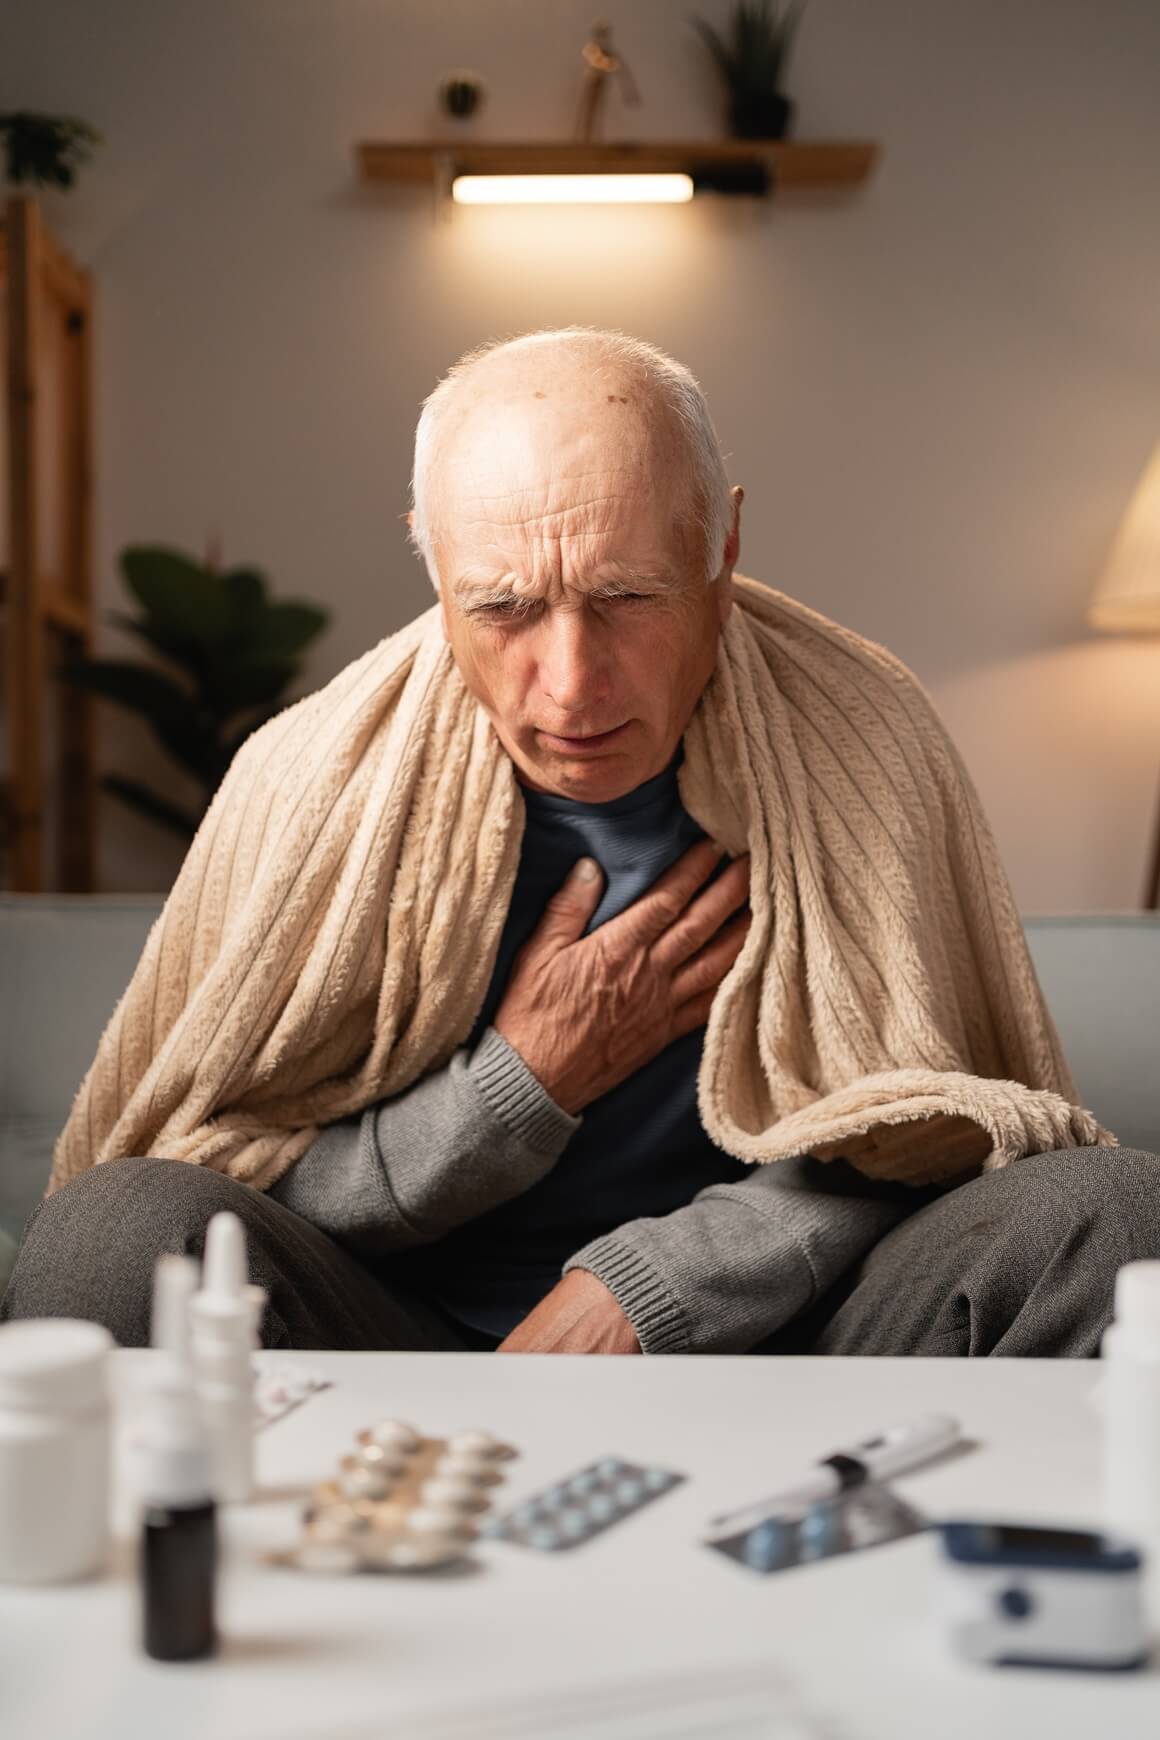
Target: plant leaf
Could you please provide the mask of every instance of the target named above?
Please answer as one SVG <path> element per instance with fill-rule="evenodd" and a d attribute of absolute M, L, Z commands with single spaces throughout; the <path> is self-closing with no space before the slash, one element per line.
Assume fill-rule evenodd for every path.
<path fill-rule="evenodd" d="M 81 659 L 62 665 L 57 674 L 61 681 L 113 701 L 134 711 L 144 714 L 152 723 L 171 722 L 188 717 L 192 704 L 191 696 L 167 675 L 152 668 L 125 661 Z"/>
<path fill-rule="evenodd" d="M 262 625 L 262 657 L 277 655 L 287 657 L 298 653 L 329 624 L 330 612 L 305 602 L 285 601 L 268 606 Z"/>
<path fill-rule="evenodd" d="M 235 615 L 229 589 L 223 586 L 220 576 L 176 550 L 165 546 L 132 546 L 122 551 L 121 564 L 127 583 L 147 613 L 174 642 L 188 649 L 196 656 L 220 645 L 230 637 Z"/>
<path fill-rule="evenodd" d="M 192 816 L 170 801 L 158 796 L 140 782 L 115 774 L 104 774 L 101 780 L 102 786 L 133 808 L 157 821 L 186 840 L 192 840 L 202 818 Z"/>

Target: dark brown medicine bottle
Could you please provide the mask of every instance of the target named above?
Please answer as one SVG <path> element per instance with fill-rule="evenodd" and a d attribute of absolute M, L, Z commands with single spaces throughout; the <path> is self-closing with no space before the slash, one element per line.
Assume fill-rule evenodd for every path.
<path fill-rule="evenodd" d="M 144 1650 L 152 1659 L 187 1662 L 216 1652 L 215 1591 L 218 1553 L 216 1507 L 213 1496 L 209 1446 L 187 1370 L 175 1362 L 168 1362 L 151 1388 L 149 1424 L 143 1436 L 142 1500 L 139 1557 Z"/>
<path fill-rule="evenodd" d="M 191 1660 L 215 1653 L 217 1646 L 214 1597 L 217 1562 L 216 1508 L 212 1501 L 184 1506 L 151 1504 L 143 1512 L 141 1545 L 144 1642 L 145 1653 L 158 1660 Z"/>

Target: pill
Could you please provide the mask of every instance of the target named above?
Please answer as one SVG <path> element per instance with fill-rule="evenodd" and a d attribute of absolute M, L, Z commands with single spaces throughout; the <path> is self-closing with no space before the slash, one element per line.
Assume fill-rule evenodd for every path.
<path fill-rule="evenodd" d="M 806 1558 L 824 1557 L 841 1549 L 841 1526 L 838 1507 L 826 1500 L 811 1506 L 801 1520 L 798 1528 L 801 1557 Z"/>
<path fill-rule="evenodd" d="M 379 1469 L 350 1459 L 345 1459 L 337 1480 L 340 1491 L 348 1498 L 380 1498 L 386 1495 L 392 1484 L 391 1477 Z"/>
<path fill-rule="evenodd" d="M 422 1505 L 410 1510 L 406 1517 L 406 1528 L 409 1533 L 425 1535 L 429 1534 L 450 1535 L 465 1538 L 473 1538 L 476 1532 L 475 1526 L 460 1513 L 446 1508 Z"/>
<path fill-rule="evenodd" d="M 596 1492 L 588 1499 L 586 1508 L 589 1516 L 594 1523 L 602 1526 L 613 1519 L 618 1509 L 615 1502 L 608 1493 Z"/>
<path fill-rule="evenodd" d="M 623 1463 L 617 1458 L 608 1457 L 601 1460 L 596 1466 L 597 1473 L 604 1479 L 613 1479 L 622 1471 Z"/>
<path fill-rule="evenodd" d="M 513 1511 L 511 1519 L 513 1523 L 521 1527 L 532 1526 L 541 1521 L 546 1520 L 548 1507 L 544 1506 L 541 1500 L 533 1500 L 518 1507 Z"/>
<path fill-rule="evenodd" d="M 617 1482 L 614 1491 L 614 1496 L 622 1508 L 629 1508 L 634 1507 L 640 1503 L 644 1496 L 644 1484 L 638 1479 L 630 1477 Z"/>
<path fill-rule="evenodd" d="M 583 1510 L 576 1508 L 565 1508 L 559 1513 L 558 1526 L 562 1534 L 568 1539 L 577 1540 L 589 1533 L 590 1524 L 589 1519 Z"/>
<path fill-rule="evenodd" d="M 596 1490 L 600 1483 L 600 1477 L 596 1469 L 586 1469 L 571 1479 L 568 1483 L 568 1489 L 572 1494 L 583 1496 Z"/>
<path fill-rule="evenodd" d="M 509 1447 L 502 1443 L 492 1435 L 479 1429 L 472 1429 L 451 1436 L 447 1441 L 448 1450 L 454 1454 L 461 1454 L 473 1457 L 497 1458 L 510 1453 Z"/>
<path fill-rule="evenodd" d="M 445 1508 L 455 1511 L 477 1512 L 488 1508 L 488 1501 L 476 1486 L 451 1477 L 432 1477 L 423 1482 L 419 1490 L 422 1503 L 437 1508 Z"/>
<path fill-rule="evenodd" d="M 561 1544 L 561 1536 L 556 1529 L 543 1523 L 531 1529 L 527 1537 L 529 1545 L 539 1549 L 551 1549 L 557 1547 Z"/>
<path fill-rule="evenodd" d="M 405 1456 L 394 1446 L 385 1446 L 374 1441 L 360 1444 L 354 1453 L 355 1459 L 360 1463 L 380 1469 L 385 1474 L 395 1478 L 406 1466 Z"/>
<path fill-rule="evenodd" d="M 768 1571 L 780 1565 L 786 1558 L 789 1542 L 787 1529 L 784 1523 L 771 1519 L 754 1526 L 743 1542 L 743 1553 L 746 1563 L 759 1570 Z"/>
<path fill-rule="evenodd" d="M 434 1472 L 440 1476 L 458 1477 L 469 1480 L 478 1485 L 488 1485 L 497 1484 L 503 1479 L 486 1461 L 461 1455 L 443 1454 L 435 1461 Z"/>
<path fill-rule="evenodd" d="M 433 1535 L 417 1538 L 405 1538 L 388 1543 L 380 1552 L 381 1560 L 391 1569 L 426 1569 L 450 1562 L 462 1556 L 464 1551 L 463 1542 L 451 1536 Z"/>
<path fill-rule="evenodd" d="M 650 1467 L 643 1471 L 641 1478 L 646 1489 L 651 1492 L 658 1492 L 666 1489 L 674 1483 L 675 1477 L 672 1472 L 666 1469 L 657 1467 Z"/>
<path fill-rule="evenodd" d="M 368 1429 L 367 1435 L 371 1441 L 384 1446 L 394 1446 L 406 1453 L 412 1452 L 418 1448 L 421 1441 L 419 1433 L 408 1423 L 397 1420 L 388 1419 L 377 1421 Z"/>

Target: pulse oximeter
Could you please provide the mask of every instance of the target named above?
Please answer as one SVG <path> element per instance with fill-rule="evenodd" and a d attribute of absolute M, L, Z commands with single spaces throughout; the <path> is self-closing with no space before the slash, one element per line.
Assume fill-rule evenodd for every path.
<path fill-rule="evenodd" d="M 1009 1523 L 954 1520 L 933 1525 L 942 1535 L 942 1551 L 938 1562 L 939 1608 L 954 1651 L 968 1660 L 995 1665 L 1121 1670 L 1143 1667 L 1148 1655 L 1147 1626 L 1142 1595 L 1141 1552 L 1121 1538 L 1081 1529 Z"/>

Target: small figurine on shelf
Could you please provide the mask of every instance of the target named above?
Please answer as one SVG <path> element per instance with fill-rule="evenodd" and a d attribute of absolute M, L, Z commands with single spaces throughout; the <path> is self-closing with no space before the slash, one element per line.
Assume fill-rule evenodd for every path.
<path fill-rule="evenodd" d="M 613 52 L 611 44 L 612 28 L 605 20 L 593 23 L 591 37 L 584 45 L 582 54 L 587 66 L 577 116 L 577 138 L 588 143 L 595 138 L 610 78 L 619 77 L 624 101 L 633 107 L 641 104 L 640 94 L 630 70 L 622 57 Z"/>

